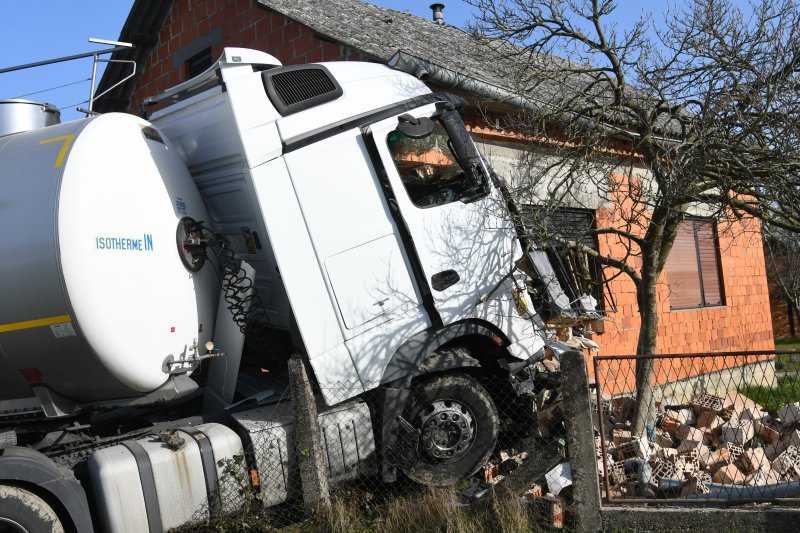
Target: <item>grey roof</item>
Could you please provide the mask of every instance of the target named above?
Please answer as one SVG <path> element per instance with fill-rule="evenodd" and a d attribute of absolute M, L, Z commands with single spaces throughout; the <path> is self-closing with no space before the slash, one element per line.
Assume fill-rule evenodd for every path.
<path fill-rule="evenodd" d="M 377 6 L 357 0 L 254 0 L 259 4 L 307 26 L 320 35 L 349 46 L 374 60 L 386 63 L 398 52 L 410 55 L 429 65 L 434 65 L 465 78 L 500 87 L 511 88 L 510 77 L 515 70 L 513 61 L 502 58 L 488 42 L 454 26 L 438 24 L 411 14 Z M 120 40 L 131 40 L 137 35 L 157 36 L 173 1 L 153 0 L 136 0 L 120 35 Z M 110 92 L 108 96 L 98 102 L 97 109 L 104 111 L 120 108 L 121 103 L 129 100 L 141 71 L 135 77 Z M 135 50 L 115 53 L 114 59 L 132 59 L 137 61 L 140 69 L 152 50 L 152 42 L 139 43 Z M 111 63 L 100 81 L 98 92 L 105 90 L 122 78 L 125 67 Z"/>
<path fill-rule="evenodd" d="M 567 60 L 553 56 L 533 54 L 508 44 L 493 42 L 450 25 L 442 25 L 406 12 L 380 7 L 358 0 L 253 0 L 258 4 L 281 14 L 308 27 L 324 38 L 347 45 L 374 60 L 386 63 L 401 58 L 396 68 L 418 74 L 422 68 L 428 75 L 427 81 L 445 89 L 458 89 L 485 101 L 508 104 L 519 109 L 541 110 L 543 104 L 577 96 L 579 100 L 571 100 L 570 108 L 583 97 L 581 87 L 589 86 L 589 79 L 576 72 L 565 72 L 561 67 L 570 64 Z M 120 37 L 120 41 L 145 34 L 152 40 L 159 31 L 169 13 L 173 0 L 136 0 Z M 139 75 L 113 90 L 95 107 L 101 111 L 120 109 L 120 103 L 129 101 Z M 150 41 L 133 50 L 115 53 L 114 59 L 136 59 L 140 67 L 153 49 Z M 101 80 L 99 90 L 104 90 L 121 78 L 119 65 L 111 64 Z M 520 81 L 523 76 L 531 76 L 532 83 Z M 518 95 L 519 87 L 526 87 L 525 96 Z M 597 93 L 589 98 L 604 98 Z"/>
<path fill-rule="evenodd" d="M 601 103 L 611 96 L 605 92 L 605 85 L 597 85 L 594 76 L 588 74 L 589 65 L 552 55 L 541 54 L 505 43 L 474 35 L 456 27 L 438 24 L 411 14 L 377 6 L 358 0 L 256 0 L 259 4 L 282 14 L 313 29 L 316 33 L 361 51 L 382 62 L 388 62 L 398 54 L 413 59 L 395 67 L 413 73 L 415 65 L 430 70 L 427 82 L 449 89 L 454 88 L 470 93 L 486 103 L 503 103 L 518 109 L 540 112 L 544 109 L 578 109 L 590 102 Z M 568 111 L 553 119 L 583 122 L 584 117 Z M 630 86 L 629 96 L 651 102 L 651 96 Z M 629 122 L 624 116 L 616 116 L 619 125 Z M 661 120 L 660 130 L 672 129 Z"/>
<path fill-rule="evenodd" d="M 319 34 L 363 52 L 382 62 L 388 62 L 397 52 L 401 51 L 427 62 L 471 78 L 507 88 L 508 76 L 513 70 L 512 62 L 501 58 L 486 42 L 461 29 L 448 25 L 439 25 L 428 19 L 424 19 L 409 13 L 376 6 L 359 0 L 256 0 L 261 4 L 311 28 Z"/>

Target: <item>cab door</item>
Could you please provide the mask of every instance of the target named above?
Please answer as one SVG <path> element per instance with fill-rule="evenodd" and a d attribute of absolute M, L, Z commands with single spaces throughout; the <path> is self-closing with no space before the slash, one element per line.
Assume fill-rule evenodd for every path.
<path fill-rule="evenodd" d="M 511 271 L 518 252 L 514 231 L 504 212 L 504 204 L 463 124 L 455 111 L 440 105 L 424 107 L 374 123 L 364 131 L 371 143 L 375 164 L 384 170 L 391 202 L 407 232 L 404 243 L 409 252 L 418 262 L 417 282 L 423 292 L 428 292 L 435 311 L 431 321 L 445 325 L 474 315 L 479 298 L 487 294 Z"/>

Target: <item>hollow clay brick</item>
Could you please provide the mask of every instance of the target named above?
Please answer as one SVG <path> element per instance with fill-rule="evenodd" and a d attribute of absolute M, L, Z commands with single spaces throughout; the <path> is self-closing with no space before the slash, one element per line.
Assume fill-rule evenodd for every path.
<path fill-rule="evenodd" d="M 632 439 L 631 430 L 615 429 L 612 432 L 612 441 L 615 446 L 629 442 Z"/>
<path fill-rule="evenodd" d="M 781 482 L 781 476 L 774 470 L 763 471 L 765 470 L 759 470 L 747 476 L 744 481 L 745 485 L 752 486 L 757 486 L 775 484 Z"/>
<path fill-rule="evenodd" d="M 741 445 L 747 444 L 753 437 L 755 433 L 753 423 L 745 420 L 741 420 L 735 424 L 728 422 L 720 426 L 722 438 L 726 441 L 735 443 Z"/>
<path fill-rule="evenodd" d="M 763 448 L 753 448 L 745 451 L 741 459 L 741 462 L 747 472 L 752 474 L 758 471 L 764 471 L 766 472 L 771 470 L 771 466 L 770 462 L 766 457 L 765 452 Z"/>
<path fill-rule="evenodd" d="M 660 428 L 655 429 L 656 440 L 656 444 L 661 447 L 666 448 L 672 447 L 673 442 L 672 436 L 666 431 Z"/>
<path fill-rule="evenodd" d="M 706 464 L 707 461 L 710 454 L 709 448 L 702 443 L 702 441 L 686 440 L 681 442 L 681 443 L 677 449 L 679 455 L 684 456 L 688 455 L 699 460 L 702 464 Z"/>
<path fill-rule="evenodd" d="M 699 416 L 701 413 L 708 412 L 716 414 L 724 408 L 724 398 L 709 394 L 703 393 L 694 398 L 691 402 L 691 404 L 695 412 Z"/>
<path fill-rule="evenodd" d="M 650 455 L 650 451 L 649 446 L 644 438 L 638 437 L 616 447 L 616 454 L 617 460 L 621 461 L 632 458 L 639 458 L 647 460 Z"/>
<path fill-rule="evenodd" d="M 692 494 L 703 493 L 710 493 L 710 490 L 703 481 L 702 479 L 696 477 L 692 477 L 686 481 L 683 487 L 681 492 L 681 496 L 688 496 Z"/>
<path fill-rule="evenodd" d="M 723 448 L 727 449 L 729 453 L 729 462 L 732 463 L 737 462 L 744 452 L 744 448 L 736 443 L 730 442 L 724 442 Z"/>
<path fill-rule="evenodd" d="M 702 443 L 704 438 L 704 432 L 696 428 L 686 425 L 679 425 L 675 432 L 675 437 L 682 441 L 690 440 L 700 442 Z"/>
<path fill-rule="evenodd" d="M 708 461 L 706 464 L 706 468 L 711 471 L 730 463 L 730 459 L 729 450 L 726 448 L 721 448 L 711 453 Z"/>
<path fill-rule="evenodd" d="M 778 441 L 780 437 L 780 433 L 774 428 L 766 423 L 755 421 L 754 424 L 754 428 L 756 432 L 765 444 L 772 444 Z"/>
<path fill-rule="evenodd" d="M 764 448 L 766 456 L 769 460 L 774 461 L 786 448 L 786 444 L 780 440 L 778 440 L 768 445 Z"/>
<path fill-rule="evenodd" d="M 746 478 L 734 464 L 729 464 L 722 467 L 714 474 L 713 479 L 714 483 L 731 484 L 742 484 Z"/>
<path fill-rule="evenodd" d="M 782 475 L 786 477 L 791 476 L 795 473 L 796 468 L 800 463 L 800 449 L 790 444 L 772 463 L 772 468 L 777 471 Z"/>
<path fill-rule="evenodd" d="M 789 445 L 796 446 L 794 447 L 800 448 L 800 431 L 796 430 L 789 434 L 788 439 Z"/>
<path fill-rule="evenodd" d="M 550 526 L 555 529 L 559 529 L 563 528 L 564 522 L 564 510 L 566 506 L 566 502 L 564 499 L 550 493 L 546 493 L 539 501 L 543 504 L 547 516 L 550 522 Z"/>
<path fill-rule="evenodd" d="M 769 418 L 768 413 L 756 407 L 747 407 L 742 413 L 740 420 L 749 420 L 755 423 L 760 423 L 765 420 Z"/>
<path fill-rule="evenodd" d="M 657 450 L 656 454 L 656 458 L 663 461 L 673 461 L 678 455 L 677 448 L 670 448 L 664 447 Z"/>
<path fill-rule="evenodd" d="M 681 423 L 677 418 L 670 413 L 663 417 L 660 424 L 660 428 L 666 431 L 672 435 L 674 435 Z"/>
<path fill-rule="evenodd" d="M 781 421 L 784 426 L 788 426 L 796 422 L 800 421 L 800 402 L 796 402 L 782 407 L 778 409 L 777 414 Z"/>
<path fill-rule="evenodd" d="M 703 428 L 707 429 L 712 430 L 719 426 L 723 424 L 722 419 L 715 413 L 706 411 L 701 413 L 698 417 L 696 425 L 697 428 Z"/>
<path fill-rule="evenodd" d="M 762 411 L 764 408 L 749 398 L 735 391 L 730 391 L 725 397 L 723 401 L 723 409 L 732 408 L 733 413 L 736 413 L 740 418 L 746 409 L 755 408 Z"/>

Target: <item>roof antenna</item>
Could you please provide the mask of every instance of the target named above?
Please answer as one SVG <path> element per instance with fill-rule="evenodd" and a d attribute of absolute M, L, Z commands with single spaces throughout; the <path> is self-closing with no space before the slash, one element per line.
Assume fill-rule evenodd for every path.
<path fill-rule="evenodd" d="M 433 13 L 433 21 L 438 25 L 445 25 L 443 15 L 444 4 L 438 3 L 434 3 L 429 6 Z"/>

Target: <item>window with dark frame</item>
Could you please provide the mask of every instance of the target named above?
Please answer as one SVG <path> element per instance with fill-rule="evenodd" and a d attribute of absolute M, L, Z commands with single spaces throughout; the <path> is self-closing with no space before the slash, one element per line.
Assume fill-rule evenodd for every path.
<path fill-rule="evenodd" d="M 213 63 L 212 59 L 211 48 L 208 47 L 186 60 L 185 64 L 186 66 L 186 80 L 190 79 L 200 74 L 209 68 Z"/>
<path fill-rule="evenodd" d="M 670 305 L 672 310 L 699 308 L 724 305 L 724 298 L 715 221 L 709 219 L 687 218 L 680 227 L 665 267 L 670 291 Z"/>

